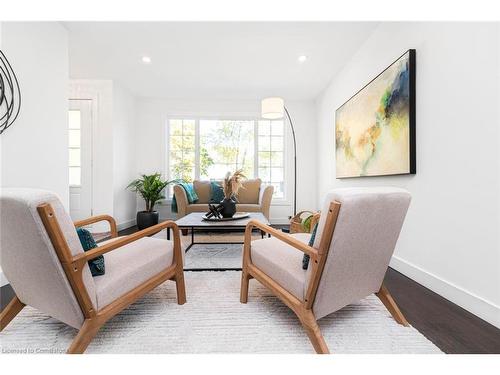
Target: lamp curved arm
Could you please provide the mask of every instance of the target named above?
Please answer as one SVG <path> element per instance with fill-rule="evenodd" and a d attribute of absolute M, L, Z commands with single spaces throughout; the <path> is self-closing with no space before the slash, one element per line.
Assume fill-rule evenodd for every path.
<path fill-rule="evenodd" d="M 284 109 L 289 121 L 292 132 L 293 141 L 294 145 L 294 196 L 293 211 L 293 215 L 296 215 L 297 211 L 297 164 L 296 157 L 297 153 L 296 140 L 295 131 L 291 117 L 287 108 L 284 105 Z"/>

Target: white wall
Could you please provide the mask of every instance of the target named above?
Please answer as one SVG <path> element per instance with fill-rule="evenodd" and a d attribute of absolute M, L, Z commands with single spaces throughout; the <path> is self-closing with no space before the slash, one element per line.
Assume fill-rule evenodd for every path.
<path fill-rule="evenodd" d="M 1 35 L 2 49 L 12 66 L 18 78 L 22 97 L 20 114 L 15 123 L 0 136 L 1 160 L 1 187 L 30 187 L 50 190 L 58 194 L 67 209 L 69 202 L 68 173 L 67 89 L 68 79 L 68 39 L 66 29 L 57 23 L 24 22 L 20 23 L 3 22 Z"/>
<path fill-rule="evenodd" d="M 0 47 L 8 59 L 18 78 L 22 98 L 20 115 L 14 124 L 0 136 L 0 187 L 26 187 L 48 189 L 58 194 L 67 209 L 69 204 L 68 170 L 67 95 L 68 69 L 68 40 L 66 31 L 59 23 L 17 23 L 3 22 L 0 26 Z M 0 270 L 0 286 L 6 285 L 7 281 Z"/>
<path fill-rule="evenodd" d="M 139 99 L 137 110 L 137 129 L 136 134 L 137 166 L 137 173 L 165 172 L 165 126 L 167 118 L 175 116 L 239 116 L 260 117 L 260 100 L 248 101 L 218 100 L 172 100 L 150 99 Z M 316 144 L 315 108 L 313 102 L 307 102 L 287 101 L 286 104 L 292 117 L 296 131 L 298 155 L 298 177 L 299 183 L 297 209 L 317 209 L 316 188 L 316 168 L 314 167 L 316 160 L 315 148 Z M 292 170 L 293 155 L 291 138 L 289 134 L 286 146 L 287 150 L 288 192 L 287 190 L 288 201 L 280 205 L 274 204 L 271 210 L 271 219 L 273 223 L 287 222 L 287 218 L 292 212 L 293 177 Z M 172 217 L 168 202 L 158 208 L 163 218 Z M 142 211 L 144 205 L 142 201 L 138 199 L 138 209 Z"/>
<path fill-rule="evenodd" d="M 500 328 L 500 276 L 499 165 L 500 161 L 499 108 L 500 103 L 499 88 L 499 24 L 449 23 L 386 23 L 379 26 L 317 100 L 318 126 L 319 200 L 330 189 L 336 187 L 384 185 L 400 186 L 409 190 L 414 197 L 391 265 L 413 279 Z M 416 176 L 374 177 L 340 180 L 335 180 L 334 127 L 335 109 L 409 48 L 416 48 L 417 78 L 417 172 Z"/>
<path fill-rule="evenodd" d="M 120 228 L 126 228 L 135 224 L 136 206 L 135 193 L 126 190 L 127 185 L 136 177 L 135 131 L 136 103 L 136 99 L 125 89 L 115 83 L 113 85 L 113 192 L 113 215 Z"/>

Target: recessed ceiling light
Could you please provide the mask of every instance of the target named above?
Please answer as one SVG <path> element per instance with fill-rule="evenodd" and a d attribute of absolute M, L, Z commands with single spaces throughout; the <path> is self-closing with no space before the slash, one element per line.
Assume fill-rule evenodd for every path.
<path fill-rule="evenodd" d="M 298 59 L 299 63 L 303 63 L 307 60 L 307 56 L 303 55 L 299 56 Z"/>
<path fill-rule="evenodd" d="M 142 62 L 145 64 L 150 64 L 151 62 L 151 58 L 148 56 L 143 56 L 142 58 Z"/>

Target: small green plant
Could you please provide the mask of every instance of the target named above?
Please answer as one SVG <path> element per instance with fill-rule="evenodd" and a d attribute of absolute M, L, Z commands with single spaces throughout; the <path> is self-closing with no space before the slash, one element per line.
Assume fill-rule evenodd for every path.
<path fill-rule="evenodd" d="M 141 178 L 135 180 L 130 183 L 126 188 L 129 189 L 140 194 L 145 201 L 146 205 L 146 212 L 152 212 L 156 203 L 161 200 L 165 198 L 163 191 L 169 184 L 181 182 L 181 180 L 174 180 L 166 181 L 162 180 L 160 173 L 156 173 L 151 175 L 142 175 Z"/>

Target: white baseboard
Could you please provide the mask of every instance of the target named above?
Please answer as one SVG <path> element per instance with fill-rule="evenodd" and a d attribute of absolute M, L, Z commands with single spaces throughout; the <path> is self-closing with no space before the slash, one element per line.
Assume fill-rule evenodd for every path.
<path fill-rule="evenodd" d="M 131 227 L 136 225 L 136 219 L 132 219 L 125 221 L 118 224 L 117 225 L 117 230 L 120 231 Z"/>
<path fill-rule="evenodd" d="M 500 329 L 500 307 L 489 301 L 449 282 L 397 256 L 393 256 L 390 263 L 391 267 L 412 279 L 420 284 L 468 311 Z"/>

